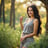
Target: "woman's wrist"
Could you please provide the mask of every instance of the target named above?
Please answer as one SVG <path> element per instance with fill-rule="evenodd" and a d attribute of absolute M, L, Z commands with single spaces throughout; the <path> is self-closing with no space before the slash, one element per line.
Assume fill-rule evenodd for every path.
<path fill-rule="evenodd" d="M 25 38 L 27 38 L 27 35 L 25 35 Z"/>

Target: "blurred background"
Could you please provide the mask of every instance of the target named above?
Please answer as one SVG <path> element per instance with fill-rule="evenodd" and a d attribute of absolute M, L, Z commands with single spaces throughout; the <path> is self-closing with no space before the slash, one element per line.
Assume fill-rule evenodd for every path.
<path fill-rule="evenodd" d="M 36 0 L 38 1 L 32 0 L 0 0 L 0 47 L 3 48 L 19 48 L 20 44 L 20 36 L 22 32 L 20 24 L 20 18 L 19 20 L 20 16 L 23 16 L 23 24 L 25 20 L 28 16 L 27 15 L 27 7 L 32 4 L 35 4 L 37 7 L 38 8 L 41 19 L 42 23 L 41 25 L 42 29 L 42 35 L 45 35 L 46 29 L 45 30 L 46 18 L 46 9 L 44 3 L 41 3 L 43 2 Z M 35 37 L 36 42 L 39 42 L 39 38 L 37 37 Z"/>

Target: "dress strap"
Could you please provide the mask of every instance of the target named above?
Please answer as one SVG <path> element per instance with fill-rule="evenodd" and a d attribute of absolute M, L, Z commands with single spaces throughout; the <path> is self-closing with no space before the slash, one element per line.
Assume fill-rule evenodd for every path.
<path fill-rule="evenodd" d="M 34 22 L 34 19 L 31 21 Z"/>

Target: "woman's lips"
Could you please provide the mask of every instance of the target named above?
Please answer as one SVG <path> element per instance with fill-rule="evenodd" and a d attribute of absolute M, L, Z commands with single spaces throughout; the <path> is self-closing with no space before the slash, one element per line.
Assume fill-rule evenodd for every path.
<path fill-rule="evenodd" d="M 28 15 L 33 15 L 31 13 Z"/>

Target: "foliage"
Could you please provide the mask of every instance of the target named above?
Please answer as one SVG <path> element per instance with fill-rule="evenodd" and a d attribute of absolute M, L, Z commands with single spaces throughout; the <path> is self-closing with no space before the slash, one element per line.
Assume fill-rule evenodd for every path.
<path fill-rule="evenodd" d="M 7 26 L 4 28 L 2 24 L 0 27 L 1 28 L 0 31 L 0 48 L 16 48 L 18 46 L 19 48 L 20 42 L 20 36 L 21 32 L 19 32 L 17 28 L 17 30 L 14 30 L 12 27 L 12 29 L 8 26 Z"/>
<path fill-rule="evenodd" d="M 35 42 L 30 45 L 29 48 L 48 48 L 48 35 L 41 35 L 40 38 L 39 42 Z"/>

